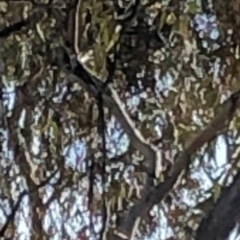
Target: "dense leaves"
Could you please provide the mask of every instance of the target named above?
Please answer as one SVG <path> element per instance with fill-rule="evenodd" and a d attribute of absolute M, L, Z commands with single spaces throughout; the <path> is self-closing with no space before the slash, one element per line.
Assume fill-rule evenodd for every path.
<path fill-rule="evenodd" d="M 37 239 L 125 239 L 129 239 L 134 233 L 136 239 L 190 239 L 196 235 L 196 239 L 225 239 L 238 221 L 239 211 L 237 202 L 239 193 L 234 184 L 238 182 L 239 138 L 239 43 L 239 0 L 211 1 L 163 1 L 149 0 L 143 1 L 83 0 L 13 1 L 0 1 L 0 60 L 1 88 L 0 106 L 1 162 L 1 212 L 3 228 L 0 232 L 1 237 L 17 239 L 22 235 Z M 218 217 L 222 219 L 232 218 L 227 224 L 222 220 L 218 222 L 221 232 L 216 233 L 216 227 L 213 223 Z M 230 204 L 225 212 L 219 213 L 226 204 Z M 26 225 L 26 230 L 22 234 L 20 224 Z"/>

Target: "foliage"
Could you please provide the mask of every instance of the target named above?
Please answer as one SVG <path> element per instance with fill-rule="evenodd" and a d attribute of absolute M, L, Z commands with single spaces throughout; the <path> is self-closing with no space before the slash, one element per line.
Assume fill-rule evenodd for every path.
<path fill-rule="evenodd" d="M 141 220 L 134 238 L 148 237 L 152 239 L 191 239 L 194 231 L 197 239 L 203 239 L 202 230 L 204 216 L 215 218 L 215 210 L 226 201 L 227 193 L 237 199 L 238 195 L 230 194 L 237 180 L 239 153 L 239 69 L 239 0 L 215 1 L 212 7 L 206 0 L 198 1 L 164 1 L 148 0 L 123 1 L 78 0 L 18 1 L 0 1 L 0 61 L 1 83 L 0 114 L 1 138 L 1 202 L 3 221 L 1 237 L 20 238 L 20 222 L 26 222 L 31 239 L 51 239 L 54 235 L 61 239 L 90 239 L 95 237 L 101 239 L 129 239 L 140 216 Z M 238 220 L 234 220 L 224 233 L 217 239 L 223 239 L 235 226 Z M 216 149 L 220 142 L 222 150 L 224 163 L 220 164 Z M 209 226 L 209 236 L 214 236 L 213 231 Z M 238 209 L 235 201 L 232 207 Z M 233 213 L 230 208 L 226 214 Z M 161 219 L 166 219 L 165 226 Z"/>

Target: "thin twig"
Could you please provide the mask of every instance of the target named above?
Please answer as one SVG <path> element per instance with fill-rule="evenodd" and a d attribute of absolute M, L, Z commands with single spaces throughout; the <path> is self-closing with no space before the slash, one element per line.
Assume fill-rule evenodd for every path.
<path fill-rule="evenodd" d="M 51 179 L 55 176 L 58 171 L 58 169 L 54 171 L 47 179 L 43 181 L 35 187 L 33 189 L 29 189 L 29 191 L 25 190 L 23 190 L 20 194 L 16 203 L 12 209 L 11 213 L 8 215 L 6 223 L 4 225 L 0 231 L 0 237 L 4 237 L 6 231 L 11 221 L 12 222 L 14 220 L 16 213 L 19 208 L 22 201 L 25 196 L 28 195 L 32 194 L 49 183 Z"/>

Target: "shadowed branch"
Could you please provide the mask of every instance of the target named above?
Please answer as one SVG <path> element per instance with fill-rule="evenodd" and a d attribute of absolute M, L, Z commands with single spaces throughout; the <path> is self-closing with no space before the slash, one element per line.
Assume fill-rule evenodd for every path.
<path fill-rule="evenodd" d="M 202 147 L 207 142 L 211 141 L 224 131 L 226 131 L 228 124 L 231 120 L 237 108 L 240 107 L 240 90 L 231 95 L 229 99 L 223 103 L 218 114 L 201 133 L 188 144 L 183 152 L 178 154 L 174 161 L 174 165 L 170 172 L 170 176 L 163 182 L 154 187 L 148 189 L 141 199 L 137 201 L 133 207 L 129 211 L 125 217 L 123 222 L 118 231 L 108 239 L 127 239 L 132 235 L 132 231 L 136 228 L 136 224 L 140 224 L 140 219 L 152 208 L 154 204 L 161 202 L 164 198 L 172 189 L 183 172 L 190 163 L 190 156 Z M 143 138 L 139 131 L 135 127 L 121 103 L 120 99 L 115 91 L 108 86 L 103 94 L 103 100 L 104 106 L 108 108 L 118 120 L 129 137 L 132 145 L 141 152 L 148 161 L 154 166 L 153 162 L 159 160 L 159 152 L 155 150 L 153 146 L 147 143 Z M 68 77 L 70 81 L 77 82 L 83 86 L 87 90 L 97 96 L 98 90 L 95 86 L 99 86 L 103 83 L 95 77 L 90 75 L 84 67 L 82 67 L 82 74 L 78 70 L 77 74 L 69 72 Z M 89 84 L 89 77 L 95 84 Z M 150 168 L 149 173 L 152 173 Z"/>
<path fill-rule="evenodd" d="M 39 189 L 47 185 L 50 181 L 56 174 L 59 170 L 57 169 L 45 180 L 40 183 L 41 184 L 36 185 L 36 187 L 32 189 L 29 189 L 29 191 L 25 190 L 21 192 L 16 203 L 12 209 L 10 214 L 8 215 L 6 223 L 4 225 L 0 231 L 0 237 L 4 237 L 6 231 L 10 223 L 14 220 L 16 213 L 19 208 L 22 201 L 25 196 L 31 194 L 35 192 Z"/>

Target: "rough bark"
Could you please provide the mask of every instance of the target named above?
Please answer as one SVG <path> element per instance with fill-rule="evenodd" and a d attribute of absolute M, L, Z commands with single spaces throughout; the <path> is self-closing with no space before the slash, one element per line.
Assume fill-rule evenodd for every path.
<path fill-rule="evenodd" d="M 234 179 L 234 180 L 230 187 L 227 188 L 217 202 L 210 213 L 203 219 L 197 231 L 196 240 L 226 240 L 230 232 L 235 226 L 239 220 L 240 214 L 240 172 L 238 172 Z"/>

